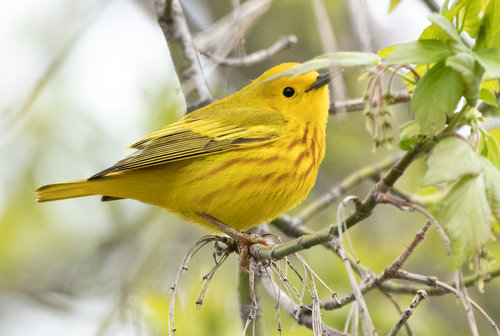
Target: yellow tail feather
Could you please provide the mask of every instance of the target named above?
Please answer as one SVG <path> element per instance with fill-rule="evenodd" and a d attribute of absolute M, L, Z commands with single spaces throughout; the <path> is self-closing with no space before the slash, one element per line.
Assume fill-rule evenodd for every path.
<path fill-rule="evenodd" d="M 91 196 L 96 194 L 88 190 L 88 180 L 76 180 L 78 181 L 66 182 L 68 183 L 51 184 L 42 186 L 36 189 L 37 196 L 36 201 L 40 203 L 60 200 L 67 199 Z"/>

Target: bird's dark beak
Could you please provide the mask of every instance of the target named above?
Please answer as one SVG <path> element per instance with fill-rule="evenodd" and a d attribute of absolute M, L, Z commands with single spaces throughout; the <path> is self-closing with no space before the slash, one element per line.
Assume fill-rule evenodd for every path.
<path fill-rule="evenodd" d="M 318 76 L 315 83 L 313 83 L 307 91 L 318 89 L 331 82 L 332 79 L 329 72 L 318 75 Z"/>

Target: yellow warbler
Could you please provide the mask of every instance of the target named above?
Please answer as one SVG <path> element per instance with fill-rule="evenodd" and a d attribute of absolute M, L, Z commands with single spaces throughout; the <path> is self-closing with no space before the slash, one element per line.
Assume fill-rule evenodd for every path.
<path fill-rule="evenodd" d="M 320 75 L 314 71 L 293 78 L 289 76 L 264 81 L 268 78 L 296 65 L 296 63 L 285 63 L 270 69 L 239 92 L 197 110 L 130 146 L 135 152 L 111 167 L 85 180 L 43 186 L 36 189 L 38 203 L 94 195 L 103 195 L 103 201 L 127 198 L 162 207 L 188 221 L 200 224 L 212 230 L 217 229 L 211 224 L 199 215 L 208 215 L 237 230 L 245 230 L 275 218 L 287 210 L 295 206 L 305 198 L 315 182 L 318 168 L 325 154 L 325 131 L 329 110 L 328 75 Z"/>

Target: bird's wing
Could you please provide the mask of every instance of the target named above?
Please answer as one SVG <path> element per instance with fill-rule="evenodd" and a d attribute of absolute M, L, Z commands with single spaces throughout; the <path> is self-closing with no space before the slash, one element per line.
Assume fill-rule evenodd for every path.
<path fill-rule="evenodd" d="M 167 126 L 156 132 L 133 144 L 128 148 L 137 149 L 134 153 L 110 167 L 94 175 L 88 179 L 101 177 L 111 173 L 125 170 L 143 168 L 180 160 L 207 155 L 212 153 L 257 146 L 276 140 L 279 134 L 279 130 L 286 124 L 286 119 L 280 114 L 274 111 L 244 108 L 223 110 L 223 112 L 215 111 L 207 116 L 207 110 L 202 113 L 192 112 L 177 122 Z"/>

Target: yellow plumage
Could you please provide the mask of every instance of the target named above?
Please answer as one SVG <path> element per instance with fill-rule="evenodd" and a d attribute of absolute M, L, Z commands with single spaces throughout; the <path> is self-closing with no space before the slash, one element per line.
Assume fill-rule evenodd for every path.
<path fill-rule="evenodd" d="M 136 152 L 109 168 L 85 180 L 42 186 L 36 190 L 38 202 L 43 202 L 94 195 L 103 195 L 105 200 L 128 198 L 159 206 L 189 221 L 198 223 L 214 231 L 214 226 L 197 215 L 207 214 L 238 230 L 245 230 L 275 218 L 287 210 L 295 206 L 305 198 L 315 182 L 317 171 L 325 152 L 325 129 L 328 116 L 329 98 L 326 83 L 312 87 L 319 77 L 315 71 L 294 78 L 286 77 L 268 81 L 263 80 L 298 64 L 286 63 L 272 68 L 237 93 L 186 115 L 180 120 L 150 135 L 131 146 Z"/>

